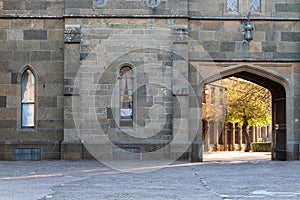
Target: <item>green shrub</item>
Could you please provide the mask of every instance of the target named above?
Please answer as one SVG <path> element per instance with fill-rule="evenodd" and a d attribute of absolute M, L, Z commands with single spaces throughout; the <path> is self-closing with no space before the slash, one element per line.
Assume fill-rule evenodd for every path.
<path fill-rule="evenodd" d="M 251 145 L 252 151 L 255 152 L 271 152 L 272 150 L 272 146 L 271 142 L 253 142 Z"/>

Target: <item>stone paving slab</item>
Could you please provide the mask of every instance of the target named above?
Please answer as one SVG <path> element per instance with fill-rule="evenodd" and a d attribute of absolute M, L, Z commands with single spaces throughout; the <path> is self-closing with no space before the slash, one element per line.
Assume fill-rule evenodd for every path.
<path fill-rule="evenodd" d="M 256 160 L 251 158 L 251 154 L 245 154 L 244 159 L 239 161 L 231 157 L 230 154 L 223 154 L 223 160 L 220 160 L 221 154 L 209 154 L 211 160 L 214 157 L 219 160 L 212 160 L 199 163 L 176 162 L 172 164 L 166 165 L 162 162 L 157 161 L 148 163 L 133 161 L 121 162 L 115 161 L 115 167 L 118 164 L 123 166 L 123 171 L 116 170 L 106 166 L 96 161 L 89 160 L 85 161 L 65 161 L 61 160 L 30 162 L 22 161 L 14 162 L 0 161 L 0 199 L 8 200 L 65 199 L 162 199 L 300 199 L 300 161 L 283 162 L 258 159 L 265 155 L 253 154 Z M 240 152 L 235 155 L 242 155 Z"/>

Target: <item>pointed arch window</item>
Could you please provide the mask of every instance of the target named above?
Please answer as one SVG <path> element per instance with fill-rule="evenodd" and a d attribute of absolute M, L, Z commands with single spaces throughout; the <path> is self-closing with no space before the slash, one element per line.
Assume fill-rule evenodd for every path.
<path fill-rule="evenodd" d="M 98 7 L 102 7 L 104 5 L 105 1 L 103 0 L 95 0 L 96 6 Z"/>
<path fill-rule="evenodd" d="M 157 6 L 158 2 L 157 0 L 149 0 L 149 3 L 151 7 L 153 7 Z"/>
<path fill-rule="evenodd" d="M 133 76 L 133 71 L 131 67 L 129 66 L 123 66 L 120 70 L 120 109 L 120 126 L 123 127 L 132 127 L 133 125 L 133 119 L 132 121 L 133 115 L 133 79 L 132 74 Z"/>
<path fill-rule="evenodd" d="M 22 75 L 21 86 L 21 121 L 22 127 L 27 128 L 33 128 L 35 125 L 34 121 L 35 111 L 35 77 L 33 73 L 30 69 L 26 69 Z"/>
<path fill-rule="evenodd" d="M 227 12 L 236 12 L 240 11 L 238 10 L 239 6 L 239 1 L 237 0 L 227 0 Z"/>
<path fill-rule="evenodd" d="M 250 11 L 253 12 L 261 12 L 261 1 L 259 0 L 250 0 Z"/>
<path fill-rule="evenodd" d="M 245 8 L 251 12 L 261 12 L 261 0 L 250 0 L 246 2 L 248 3 L 247 4 Z M 231 12 L 235 13 L 239 12 L 239 4 L 240 4 L 239 0 L 227 0 L 227 12 Z M 244 4 L 243 6 L 245 6 Z"/>

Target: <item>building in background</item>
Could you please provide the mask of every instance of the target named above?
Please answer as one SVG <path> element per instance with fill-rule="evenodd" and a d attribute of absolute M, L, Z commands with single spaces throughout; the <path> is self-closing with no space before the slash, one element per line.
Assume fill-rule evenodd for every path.
<path fill-rule="evenodd" d="M 204 85 L 233 75 L 256 83 L 269 89 L 272 94 L 272 138 L 273 142 L 272 159 L 279 160 L 299 160 L 300 126 L 300 81 L 299 50 L 300 24 L 299 20 L 300 4 L 293 0 L 280 1 L 250 0 L 141 0 L 137 1 L 111 0 L 33 0 L 29 1 L 13 0 L 0 0 L 0 160 L 78 159 L 95 158 L 108 160 L 121 158 L 144 159 L 176 159 L 184 153 L 192 161 L 202 161 L 202 107 L 202 89 Z"/>
<path fill-rule="evenodd" d="M 242 129 L 237 124 L 233 124 L 227 121 L 226 118 L 227 111 L 229 106 L 227 102 L 228 96 L 228 89 L 233 89 L 234 85 L 238 83 L 236 78 L 231 77 L 205 85 L 203 89 L 202 110 L 202 131 L 203 151 L 207 152 L 214 151 L 244 151 L 246 148 L 246 138 L 242 133 Z M 250 137 L 251 144 L 253 142 L 272 142 L 272 125 L 265 125 L 261 127 L 257 126 L 252 126 L 248 128 L 248 132 Z"/>

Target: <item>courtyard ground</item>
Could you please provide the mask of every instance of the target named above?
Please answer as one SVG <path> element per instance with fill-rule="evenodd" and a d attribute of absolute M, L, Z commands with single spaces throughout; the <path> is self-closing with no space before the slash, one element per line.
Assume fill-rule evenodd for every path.
<path fill-rule="evenodd" d="M 96 161 L 60 161 L 62 160 L 32 162 L 28 161 L 0 161 L 0 200 L 20 200 L 53 199 L 57 200 L 68 199 L 133 199 L 200 199 L 300 199 L 300 161 L 290 161 L 286 162 L 270 161 L 270 153 L 246 153 L 238 152 L 230 153 L 217 153 L 205 154 L 205 162 L 197 163 L 177 162 L 165 165 L 164 162 L 149 162 L 145 165 L 139 161 L 121 162 L 116 162 L 114 166 L 120 165 L 120 170 L 113 169 L 102 164 Z"/>

